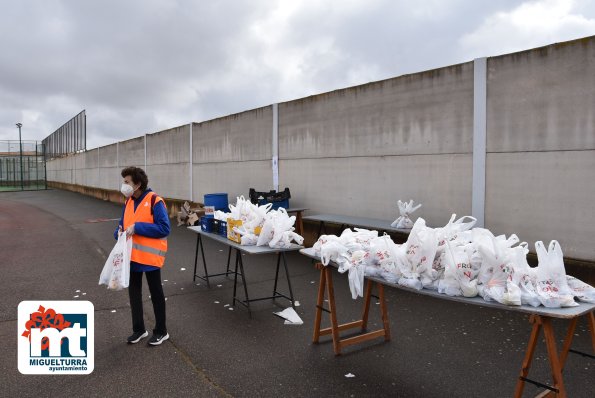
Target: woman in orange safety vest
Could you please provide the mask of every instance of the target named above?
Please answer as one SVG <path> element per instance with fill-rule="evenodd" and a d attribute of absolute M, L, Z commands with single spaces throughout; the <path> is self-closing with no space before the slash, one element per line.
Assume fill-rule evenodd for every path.
<path fill-rule="evenodd" d="M 166 325 L 165 299 L 161 279 L 161 269 L 164 264 L 165 256 L 167 249 L 167 237 L 170 232 L 170 224 L 165 202 L 148 187 L 148 178 L 144 170 L 137 167 L 127 167 L 122 170 L 121 174 L 123 181 L 121 188 L 122 194 L 127 198 L 124 206 L 122 218 L 114 235 L 117 239 L 118 233 L 125 232 L 132 241 L 132 248 L 130 270 L 129 296 L 132 316 L 133 334 L 126 340 L 133 345 L 149 335 L 144 325 L 142 295 L 142 277 L 144 272 L 147 280 L 156 321 L 152 336 L 149 341 L 149 345 L 159 345 L 169 338 Z"/>

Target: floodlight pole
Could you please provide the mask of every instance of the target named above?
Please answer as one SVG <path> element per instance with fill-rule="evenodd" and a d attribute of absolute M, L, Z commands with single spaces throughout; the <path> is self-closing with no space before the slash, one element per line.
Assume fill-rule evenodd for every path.
<path fill-rule="evenodd" d="M 17 128 L 18 126 L 19 131 L 19 135 L 20 153 L 20 165 L 21 183 L 21 189 L 24 190 L 23 168 L 23 153 L 22 148 L 21 131 L 22 123 L 16 123 Z"/>

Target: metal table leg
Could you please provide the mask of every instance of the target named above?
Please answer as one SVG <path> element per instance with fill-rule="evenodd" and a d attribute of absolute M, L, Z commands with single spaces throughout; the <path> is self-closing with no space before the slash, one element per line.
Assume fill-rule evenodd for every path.
<path fill-rule="evenodd" d="M 205 278 L 207 283 L 207 287 L 210 288 L 209 277 L 208 273 L 207 268 L 204 251 L 204 245 L 202 239 L 200 239 L 201 254 L 202 256 L 203 263 L 205 274 Z"/>
<path fill-rule="evenodd" d="M 193 282 L 195 282 L 196 278 L 197 262 L 198 256 L 198 252 L 200 240 L 200 234 L 197 234 L 197 239 L 195 253 L 194 267 L 193 278 Z"/>
<path fill-rule="evenodd" d="M 290 294 L 290 299 L 292 307 L 296 308 L 295 307 L 295 305 L 294 298 L 289 273 L 286 259 L 285 252 L 281 252 L 287 280 Z"/>

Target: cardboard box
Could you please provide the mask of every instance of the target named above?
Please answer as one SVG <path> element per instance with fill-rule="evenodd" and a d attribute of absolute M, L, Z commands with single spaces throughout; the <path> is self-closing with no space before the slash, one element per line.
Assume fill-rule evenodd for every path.
<path fill-rule="evenodd" d="M 239 227 L 243 224 L 242 220 L 236 220 L 228 217 L 227 222 L 227 237 L 228 239 L 237 243 L 241 243 L 241 235 L 234 231 L 233 230 L 234 227 Z"/>

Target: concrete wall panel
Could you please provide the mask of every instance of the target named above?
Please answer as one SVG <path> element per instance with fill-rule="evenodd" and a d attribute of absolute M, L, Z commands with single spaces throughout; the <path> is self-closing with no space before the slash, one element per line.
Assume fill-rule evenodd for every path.
<path fill-rule="evenodd" d="M 201 123 L 194 123 L 193 128 L 193 163 L 207 163 L 216 162 L 239 161 L 270 160 L 272 156 L 272 107 L 268 106 Z"/>
<path fill-rule="evenodd" d="M 147 165 L 172 164 L 189 163 L 189 145 L 190 147 L 189 125 L 185 125 L 153 134 L 147 135 Z"/>
<path fill-rule="evenodd" d="M 593 204 L 595 193 L 595 151 L 571 151 L 489 154 L 487 158 L 486 226 L 495 233 L 517 234 L 522 241 L 527 241 L 534 252 L 534 241 L 541 240 L 547 244 L 554 239 L 559 241 L 565 256 L 581 259 L 595 260 L 595 246 L 593 242 L 593 233 L 595 222 L 595 208 Z"/>
<path fill-rule="evenodd" d="M 99 167 L 117 167 L 117 159 L 118 151 L 117 144 L 110 145 L 98 148 L 99 150 Z"/>
<path fill-rule="evenodd" d="M 97 168 L 99 164 L 99 148 L 96 148 L 80 154 L 78 155 L 83 157 L 84 166 L 82 166 L 89 169 L 92 168 Z"/>
<path fill-rule="evenodd" d="M 125 141 L 119 143 L 119 164 L 121 168 L 134 165 L 140 167 L 144 167 L 145 160 L 144 143 L 144 136 L 139 137 Z"/>
<path fill-rule="evenodd" d="M 248 199 L 249 187 L 261 191 L 273 189 L 272 184 L 271 161 L 247 161 L 243 162 L 215 163 L 199 164 L 193 165 L 193 197 L 195 201 L 203 203 L 204 194 L 224 192 L 228 193 L 230 203 L 235 203 L 237 196 L 242 195 Z"/>
<path fill-rule="evenodd" d="M 340 158 L 331 159 L 285 160 L 280 163 L 280 188 L 289 187 L 292 193 L 291 206 L 306 206 L 310 208 L 310 214 L 324 213 L 365 216 L 393 221 L 399 216 L 397 200 L 412 200 L 423 205 L 414 215 L 424 217 L 429 226 L 441 226 L 447 223 L 451 214 L 469 215 L 471 211 L 471 155 L 432 155 Z"/>
<path fill-rule="evenodd" d="M 170 198 L 188 200 L 190 199 L 189 176 L 189 163 L 183 163 L 179 164 L 147 165 L 147 170 L 146 170 L 149 180 L 149 187 L 156 191 L 159 195 Z"/>
<path fill-rule="evenodd" d="M 120 174 L 121 169 L 118 167 L 103 167 L 99 169 L 99 174 L 98 187 L 100 188 L 114 190 L 119 190 L 121 184 L 122 178 Z"/>
<path fill-rule="evenodd" d="M 473 107 L 473 63 L 465 63 L 435 70 L 398 77 L 279 104 L 279 155 L 281 159 L 340 157 L 382 155 L 456 153 L 470 153 L 472 149 Z"/>
<path fill-rule="evenodd" d="M 572 150 L 595 149 L 595 37 L 573 41 L 488 59 L 487 138 L 488 152 Z"/>

